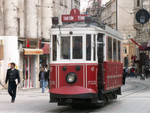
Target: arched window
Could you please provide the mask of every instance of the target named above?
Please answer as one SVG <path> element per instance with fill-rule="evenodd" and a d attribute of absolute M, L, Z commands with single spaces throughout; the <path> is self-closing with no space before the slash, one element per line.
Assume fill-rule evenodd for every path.
<path fill-rule="evenodd" d="M 140 0 L 137 0 L 137 6 L 140 6 Z"/>

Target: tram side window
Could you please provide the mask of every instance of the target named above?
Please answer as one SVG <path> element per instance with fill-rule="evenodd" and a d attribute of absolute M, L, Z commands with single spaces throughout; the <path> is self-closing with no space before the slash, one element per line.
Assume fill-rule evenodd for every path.
<path fill-rule="evenodd" d="M 108 59 L 111 60 L 112 60 L 112 38 L 110 37 L 108 37 Z"/>
<path fill-rule="evenodd" d="M 113 59 L 116 60 L 117 60 L 117 50 L 115 49 L 117 49 L 116 45 L 117 47 L 116 39 L 113 39 Z"/>
<path fill-rule="evenodd" d="M 53 51 L 52 56 L 54 57 L 52 57 L 54 62 L 55 61 L 57 60 L 57 35 L 53 35 L 53 40 L 52 51 L 53 49 L 52 53 Z"/>
<path fill-rule="evenodd" d="M 73 36 L 73 59 L 82 59 L 83 48 L 82 50 L 83 47 L 82 46 L 82 36 Z"/>
<path fill-rule="evenodd" d="M 93 58 L 94 62 L 96 59 L 96 49 L 95 51 L 96 47 L 96 35 L 94 35 L 94 41 L 93 39 L 94 45 L 94 46 L 93 50 L 94 48 L 93 52 L 94 58 L 93 56 L 94 60 Z"/>
<path fill-rule="evenodd" d="M 61 37 L 61 59 L 70 59 L 70 37 L 69 36 L 67 37 Z"/>
<path fill-rule="evenodd" d="M 118 59 L 120 62 L 121 58 L 121 54 L 120 53 L 121 48 L 120 44 L 121 46 L 120 41 L 118 41 Z"/>
<path fill-rule="evenodd" d="M 88 34 L 86 36 L 86 60 L 91 60 L 91 36 L 92 35 Z"/>

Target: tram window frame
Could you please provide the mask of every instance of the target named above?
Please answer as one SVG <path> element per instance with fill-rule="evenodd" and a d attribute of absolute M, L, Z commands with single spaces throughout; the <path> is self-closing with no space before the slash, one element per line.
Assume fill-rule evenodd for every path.
<path fill-rule="evenodd" d="M 112 54 L 113 50 L 112 52 L 113 45 L 112 47 L 112 37 L 108 37 L 107 40 L 107 46 L 108 50 L 107 53 L 107 57 L 109 61 L 112 61 L 112 56 L 113 58 Z"/>
<path fill-rule="evenodd" d="M 96 61 L 96 35 L 94 33 L 93 38 L 93 61 Z"/>
<path fill-rule="evenodd" d="M 52 35 L 52 61 L 57 61 L 57 57 L 59 56 L 57 55 L 58 50 L 57 50 L 58 49 L 58 46 L 57 46 L 57 35 Z M 54 45 L 54 38 L 55 38 L 55 45 Z M 54 54 L 54 48 L 55 48 L 55 54 Z M 56 46 L 54 47 L 54 46 Z M 55 55 L 56 55 L 56 56 Z"/>
<path fill-rule="evenodd" d="M 60 39 L 61 46 L 60 47 L 60 51 L 61 49 L 60 54 L 60 59 L 63 60 L 67 60 L 71 59 L 71 53 L 70 55 L 71 51 L 71 37 L 69 36 L 61 36 Z M 63 54 L 62 42 L 62 38 L 69 38 L 69 42 L 69 47 L 66 47 L 64 48 L 68 49 L 68 58 L 63 58 L 62 52 Z M 64 44 L 64 45 L 68 45 L 68 44 Z"/>
<path fill-rule="evenodd" d="M 118 41 L 117 45 L 118 43 L 118 61 L 121 61 L 121 41 Z"/>
<path fill-rule="evenodd" d="M 72 60 L 78 60 L 83 59 L 83 47 L 84 49 L 83 44 L 83 36 L 72 36 L 72 43 L 71 41 L 72 45 Z M 80 37 L 81 39 L 81 47 L 82 45 L 81 50 L 81 58 L 76 58 L 79 57 L 80 57 L 80 55 L 78 56 L 74 56 L 74 43 L 76 42 L 73 40 L 77 38 L 75 37 Z M 80 48 L 75 48 L 78 49 Z M 79 44 L 79 46 L 80 46 L 80 45 Z"/>
<path fill-rule="evenodd" d="M 117 61 L 117 40 L 115 39 L 113 39 L 113 60 L 116 61 Z"/>
<path fill-rule="evenodd" d="M 91 61 L 92 56 L 91 58 L 92 52 L 91 54 L 92 50 L 91 52 L 92 46 L 92 35 L 90 34 L 86 34 L 86 61 Z"/>

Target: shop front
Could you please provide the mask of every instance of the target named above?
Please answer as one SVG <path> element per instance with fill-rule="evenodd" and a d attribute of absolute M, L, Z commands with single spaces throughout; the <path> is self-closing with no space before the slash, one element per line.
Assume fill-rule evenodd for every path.
<path fill-rule="evenodd" d="M 27 39 L 26 42 L 26 48 L 23 48 L 23 88 L 35 88 L 39 87 L 38 79 L 39 67 L 39 56 L 43 54 L 43 50 L 42 49 L 38 49 L 38 40 L 31 39 Z"/>
<path fill-rule="evenodd" d="M 23 87 L 26 88 L 34 88 L 36 87 L 36 83 L 38 78 L 39 67 L 37 66 L 39 62 L 38 63 L 38 59 L 39 55 L 43 54 L 43 51 L 40 49 L 24 49 L 24 53 L 23 64 Z"/>

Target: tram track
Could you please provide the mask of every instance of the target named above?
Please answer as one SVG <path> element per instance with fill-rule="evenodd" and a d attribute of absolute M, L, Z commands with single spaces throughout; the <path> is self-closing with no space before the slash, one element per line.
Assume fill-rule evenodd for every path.
<path fill-rule="evenodd" d="M 123 93 L 128 93 L 126 94 L 121 95 L 123 96 L 118 97 L 118 99 L 125 98 L 126 97 L 134 94 L 145 90 L 149 88 L 147 85 L 142 82 L 133 82 L 129 81 L 128 84 L 134 84 L 134 88 L 130 88 L 124 91 L 121 92 Z"/>
<path fill-rule="evenodd" d="M 142 82 L 138 80 L 136 81 L 134 81 L 130 80 L 126 83 L 132 87 L 126 89 L 122 91 L 122 96 L 119 96 L 117 99 L 118 102 L 120 99 L 123 99 L 127 97 L 137 93 L 148 89 L 149 88 L 147 84 L 144 83 L 146 82 Z M 64 109 L 60 109 L 62 110 L 58 112 L 61 113 L 59 112 L 65 113 L 67 113 L 65 112 L 70 113 L 70 112 L 77 113 L 75 112 L 86 113 L 93 112 L 94 110 L 103 108 L 103 106 L 87 106 L 81 107 L 83 106 L 79 106 L 77 107 L 67 107 Z M 106 104 L 105 106 L 110 105 L 108 104 L 113 104 L 113 100 L 112 102 Z"/>

